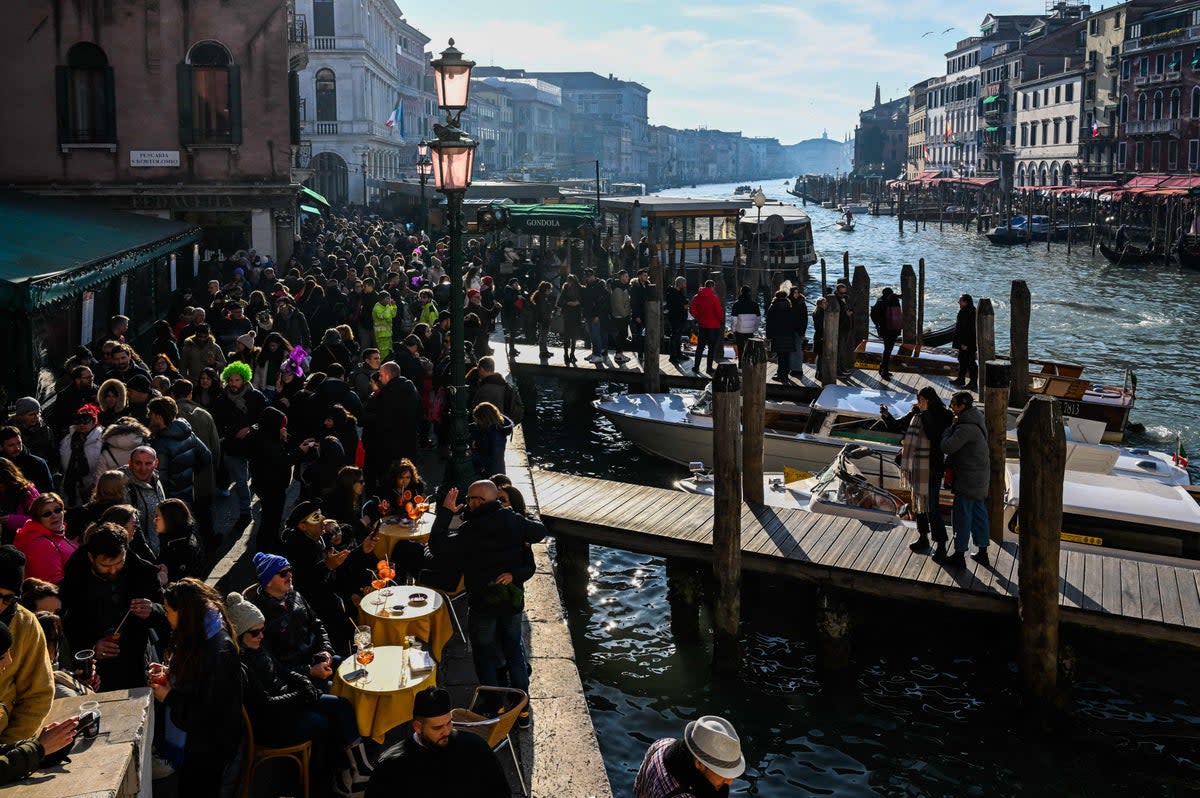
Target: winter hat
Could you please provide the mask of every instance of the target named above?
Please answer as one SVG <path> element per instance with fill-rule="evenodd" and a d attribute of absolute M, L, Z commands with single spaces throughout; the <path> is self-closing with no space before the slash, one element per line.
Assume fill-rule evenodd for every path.
<path fill-rule="evenodd" d="M 479 290 L 473 288 L 469 289 L 467 293 L 468 297 L 477 297 L 481 295 Z"/>
<path fill-rule="evenodd" d="M 100 410 L 98 406 L 94 404 L 86 404 L 77 409 L 75 414 L 77 418 L 81 416 L 90 416 L 94 419 L 98 419 L 100 414 Z"/>
<path fill-rule="evenodd" d="M 148 394 L 152 392 L 152 387 L 149 377 L 141 373 L 132 376 L 126 384 L 127 391 L 135 391 Z"/>
<path fill-rule="evenodd" d="M 15 403 L 14 410 L 14 415 L 21 415 L 36 411 L 40 411 L 41 406 L 35 397 L 20 397 Z"/>
<path fill-rule="evenodd" d="M 494 282 L 492 277 L 490 275 L 486 275 L 481 279 L 481 284 L 487 286 L 492 286 Z"/>
<path fill-rule="evenodd" d="M 431 687 L 418 692 L 413 701 L 413 717 L 420 719 L 440 717 L 451 713 L 452 709 L 450 695 L 446 689 L 438 687 Z"/>
<path fill-rule="evenodd" d="M 336 329 L 330 328 L 324 332 L 322 339 L 322 345 L 331 346 L 341 342 L 341 335 Z"/>
<path fill-rule="evenodd" d="M 227 614 L 235 632 L 238 637 L 254 626 L 265 623 L 265 617 L 258 607 L 251 602 L 246 600 L 240 592 L 230 592 L 225 599 Z"/>
<path fill-rule="evenodd" d="M 0 546 L 0 588 L 4 588 L 15 593 L 20 593 L 23 580 L 26 560 L 25 554 L 11 545 Z"/>
<path fill-rule="evenodd" d="M 260 586 L 265 587 L 277 573 L 291 567 L 290 562 L 284 557 L 262 552 L 254 554 L 252 560 Z"/>
<path fill-rule="evenodd" d="M 301 522 L 314 513 L 320 510 L 322 504 L 320 500 L 299 502 L 292 511 L 287 520 L 288 527 L 294 527 Z"/>
<path fill-rule="evenodd" d="M 8 626 L 3 623 L 0 623 L 0 657 L 3 657 L 5 653 L 7 653 L 12 646 L 13 642 L 13 638 Z"/>
<path fill-rule="evenodd" d="M 236 342 L 249 349 L 253 349 L 255 344 L 256 336 L 254 330 L 251 330 L 246 333 L 236 338 Z"/>

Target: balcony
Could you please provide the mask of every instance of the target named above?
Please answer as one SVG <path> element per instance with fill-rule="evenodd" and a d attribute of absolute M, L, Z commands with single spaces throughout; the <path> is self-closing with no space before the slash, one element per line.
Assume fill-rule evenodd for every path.
<path fill-rule="evenodd" d="M 1106 69 L 1111 70 L 1115 69 L 1119 66 L 1120 60 L 1120 55 L 1111 55 L 1106 57 L 1104 62 Z"/>
<path fill-rule="evenodd" d="M 1172 82 L 1180 80 L 1181 76 L 1181 73 L 1178 68 L 1174 71 L 1168 71 L 1165 75 L 1165 82 Z"/>
<path fill-rule="evenodd" d="M 1124 133 L 1129 136 L 1140 136 L 1166 134 L 1176 137 L 1180 135 L 1180 120 L 1175 119 L 1131 121 L 1124 124 Z"/>
<path fill-rule="evenodd" d="M 1149 76 L 1145 75 L 1138 75 L 1133 77 L 1133 82 L 1134 86 L 1142 86 L 1146 85 L 1149 81 Z"/>
<path fill-rule="evenodd" d="M 308 169 L 312 158 L 312 140 L 302 140 L 294 149 L 294 154 L 292 166 L 298 169 Z"/>
<path fill-rule="evenodd" d="M 1160 83 L 1164 81 L 1164 76 L 1161 72 L 1156 74 L 1153 74 L 1148 77 L 1148 83 L 1153 84 Z M 1136 82 L 1135 80 L 1135 85 L 1137 85 Z"/>
<path fill-rule="evenodd" d="M 382 123 L 371 120 L 303 120 L 300 126 L 302 134 L 318 136 L 371 136 L 384 139 L 391 139 L 398 142 L 398 128 L 389 128 Z"/>
<path fill-rule="evenodd" d="M 307 67 L 309 55 L 307 24 L 305 15 L 292 14 L 288 22 L 287 38 L 288 44 L 289 70 L 298 72 Z"/>

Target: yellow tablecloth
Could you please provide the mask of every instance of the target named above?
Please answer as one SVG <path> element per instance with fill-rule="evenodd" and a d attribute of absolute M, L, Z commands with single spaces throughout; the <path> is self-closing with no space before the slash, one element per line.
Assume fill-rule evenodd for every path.
<path fill-rule="evenodd" d="M 344 676 L 360 667 L 353 657 L 345 659 L 338 668 L 332 687 L 333 694 L 346 698 L 353 706 L 360 735 L 370 737 L 382 744 L 385 736 L 390 730 L 412 719 L 413 702 L 416 694 L 427 687 L 436 686 L 436 667 L 429 672 L 416 674 L 404 685 L 400 685 L 402 648 L 398 646 L 375 646 L 375 660 L 367 668 L 370 680 L 366 685 L 358 681 L 352 683 L 345 681 Z"/>
<path fill-rule="evenodd" d="M 397 543 L 401 541 L 414 541 L 423 545 L 427 544 L 430 536 L 434 514 L 426 513 L 414 525 L 402 524 L 397 517 L 394 523 L 381 523 L 378 528 L 379 538 L 376 543 L 373 555 L 379 559 L 389 558 Z"/>
<path fill-rule="evenodd" d="M 377 606 L 375 602 L 381 592 L 373 591 L 364 596 L 359 605 L 359 622 L 371 627 L 373 642 L 377 645 L 399 645 L 407 634 L 426 642 L 427 648 L 436 659 L 440 660 L 443 647 L 453 635 L 453 627 L 445 600 L 439 592 L 430 588 L 403 585 L 391 587 L 393 593 Z M 425 595 L 429 599 L 424 607 L 410 606 L 410 598 L 417 593 Z"/>

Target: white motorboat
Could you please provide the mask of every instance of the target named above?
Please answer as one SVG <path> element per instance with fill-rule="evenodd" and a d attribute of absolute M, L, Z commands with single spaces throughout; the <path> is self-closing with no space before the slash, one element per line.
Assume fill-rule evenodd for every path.
<path fill-rule="evenodd" d="M 1062 535 L 1065 540 L 1128 550 L 1200 559 L 1200 504 L 1181 486 L 1164 484 L 1151 480 L 1067 470 L 1064 481 Z M 1006 502 L 1006 521 L 1010 530 L 1015 530 L 1020 494 L 1020 465 L 1010 460 L 1008 466 L 1011 483 L 1009 498 Z"/>
<path fill-rule="evenodd" d="M 846 202 L 840 205 L 839 209 L 844 213 L 861 214 L 867 214 L 871 210 L 867 203 L 853 201 L 855 202 Z"/>

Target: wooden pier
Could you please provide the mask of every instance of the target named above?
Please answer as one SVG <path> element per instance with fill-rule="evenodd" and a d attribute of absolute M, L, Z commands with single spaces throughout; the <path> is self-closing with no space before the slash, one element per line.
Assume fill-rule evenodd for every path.
<path fill-rule="evenodd" d="M 1017 613 L 1019 546 L 1013 538 L 990 548 L 992 563 L 986 567 L 969 560 L 966 569 L 946 569 L 927 556 L 909 551 L 912 533 L 846 518 L 744 503 L 741 517 L 743 569 L 788 576 L 851 592 L 1003 614 Z M 553 534 L 627 550 L 702 560 L 712 560 L 714 499 L 684 492 L 534 470 L 533 479 L 542 518 Z M 1137 559 L 1125 551 L 1064 549 L 1060 566 L 1060 607 L 1064 624 L 1200 648 L 1200 565 Z"/>
<path fill-rule="evenodd" d="M 517 358 L 507 358 L 507 364 L 515 377 L 552 377 L 567 381 L 601 383 L 605 381 L 639 385 L 645 378 L 644 371 L 633 354 L 629 354 L 630 360 L 623 364 L 617 364 L 611 351 L 605 363 L 597 364 L 586 361 L 586 349 L 579 349 L 576 363 L 568 364 L 563 361 L 561 349 L 552 350 L 552 358 L 540 359 L 537 345 L 517 345 Z M 915 394 L 925 386 L 932 386 L 945 402 L 960 389 L 950 384 L 948 376 L 893 372 L 892 379 L 884 381 L 875 370 L 853 369 L 850 377 L 837 381 L 842 385 Z M 807 363 L 803 365 L 803 376 L 793 376 L 791 384 L 767 380 L 767 398 L 774 400 L 811 402 L 823 389 L 814 365 Z M 676 365 L 664 354 L 660 359 L 660 378 L 663 389 L 678 388 L 701 389 L 713 378 L 702 371 L 700 375 L 693 373 L 691 360 Z M 504 345 L 494 342 L 494 346 L 498 357 Z M 767 371 L 774 374 L 772 364 Z"/>

